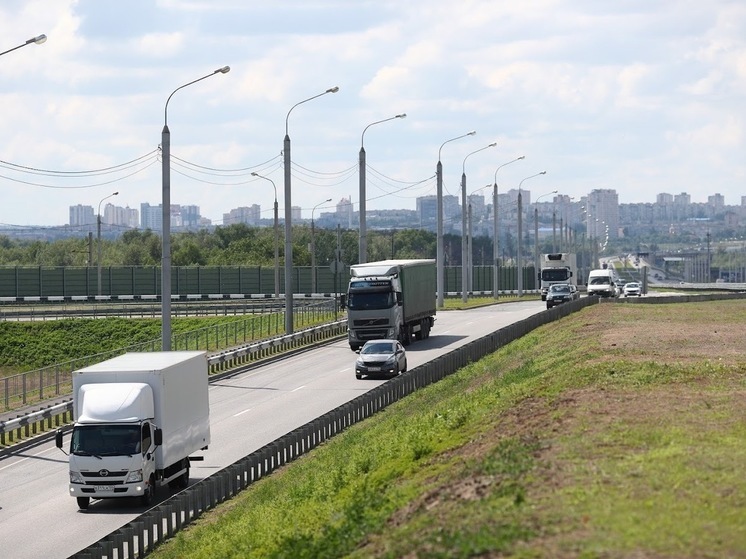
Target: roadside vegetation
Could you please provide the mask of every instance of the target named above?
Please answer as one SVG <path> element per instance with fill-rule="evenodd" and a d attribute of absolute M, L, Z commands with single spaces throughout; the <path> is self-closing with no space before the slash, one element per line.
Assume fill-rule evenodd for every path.
<path fill-rule="evenodd" d="M 746 478 L 741 474 L 746 457 L 746 357 L 741 336 L 746 326 L 746 301 L 650 305 L 594 305 L 528 335 L 355 426 L 208 513 L 153 553 L 152 558 L 333 558 L 455 558 L 464 557 L 569 558 L 647 557 L 652 558 L 746 557 Z"/>
<path fill-rule="evenodd" d="M 36 369 L 85 357 L 108 354 L 117 350 L 151 351 L 160 349 L 161 319 L 110 318 L 101 319 L 75 318 L 45 321 L 24 322 L 0 321 L 0 377 Z M 267 313 L 254 315 L 219 317 L 176 318 L 172 320 L 172 331 L 175 342 L 173 349 L 182 349 L 216 351 L 255 340 L 264 339 L 282 334 L 285 330 L 283 313 Z M 329 321 L 323 318 L 318 319 L 304 318 L 303 328 Z"/>

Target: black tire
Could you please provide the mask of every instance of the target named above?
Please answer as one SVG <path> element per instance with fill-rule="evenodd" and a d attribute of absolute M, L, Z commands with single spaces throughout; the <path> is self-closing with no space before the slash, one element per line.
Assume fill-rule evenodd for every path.
<path fill-rule="evenodd" d="M 357 380 L 363 379 L 362 378 L 363 375 L 359 373 L 355 373 L 357 374 L 355 375 Z"/>
<path fill-rule="evenodd" d="M 77 497 L 77 504 L 80 510 L 86 510 L 89 508 L 90 502 L 90 498 L 88 497 Z"/>
<path fill-rule="evenodd" d="M 144 494 L 140 498 L 141 505 L 146 507 L 150 507 L 153 503 L 155 490 L 155 479 L 151 475 L 150 481 L 147 485 Z"/>
<path fill-rule="evenodd" d="M 405 358 L 404 366 L 401 372 L 406 372 L 408 369 L 408 365 L 406 360 Z"/>
<path fill-rule="evenodd" d="M 401 333 L 402 337 L 401 342 L 403 346 L 409 346 L 411 342 L 411 333 L 408 326 L 404 326 Z"/>
<path fill-rule="evenodd" d="M 185 458 L 182 465 L 185 469 L 184 473 L 173 481 L 171 487 L 177 489 L 182 490 L 188 487 L 189 483 L 190 471 L 190 464 L 188 458 Z"/>

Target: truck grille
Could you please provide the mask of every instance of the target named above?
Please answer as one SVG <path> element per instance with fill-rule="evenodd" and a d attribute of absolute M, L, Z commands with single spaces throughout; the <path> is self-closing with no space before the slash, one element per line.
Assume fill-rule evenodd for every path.
<path fill-rule="evenodd" d="M 353 321 L 353 327 L 369 327 L 378 326 L 389 327 L 389 320 L 386 318 L 375 318 L 373 319 L 359 319 Z"/>
<path fill-rule="evenodd" d="M 387 330 L 383 329 L 373 329 L 371 330 L 356 330 L 357 337 L 361 340 L 366 340 L 385 339 L 387 334 Z"/>

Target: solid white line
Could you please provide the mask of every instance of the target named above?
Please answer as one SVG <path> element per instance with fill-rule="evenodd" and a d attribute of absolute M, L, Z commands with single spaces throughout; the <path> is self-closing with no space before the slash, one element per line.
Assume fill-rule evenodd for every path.
<path fill-rule="evenodd" d="M 233 415 L 233 417 L 237 417 L 250 411 L 252 410 L 250 409 L 246 409 Z"/>
<path fill-rule="evenodd" d="M 294 392 L 302 389 L 306 387 L 306 385 L 302 385 L 304 386 L 301 386 L 291 391 L 292 392 Z"/>
<path fill-rule="evenodd" d="M 0 471 L 17 465 L 25 461 L 30 459 L 41 455 L 54 450 L 57 450 L 55 446 L 54 448 L 48 448 L 50 449 L 43 450 L 31 456 L 25 457 L 13 463 L 3 467 L 0 467 Z"/>

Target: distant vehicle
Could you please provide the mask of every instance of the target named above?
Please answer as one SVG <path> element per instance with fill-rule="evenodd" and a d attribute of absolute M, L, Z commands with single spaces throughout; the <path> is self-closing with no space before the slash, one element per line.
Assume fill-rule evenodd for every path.
<path fill-rule="evenodd" d="M 618 278 L 613 268 L 607 268 L 603 269 L 590 270 L 586 289 L 589 296 L 596 295 L 603 297 L 617 297 L 619 293 L 616 283 Z"/>
<path fill-rule="evenodd" d="M 552 307 L 562 303 L 578 299 L 580 294 L 575 286 L 571 284 L 554 284 L 549 287 L 546 297 L 546 301 L 547 309 L 551 309 Z"/>
<path fill-rule="evenodd" d="M 572 253 L 551 253 L 542 255 L 540 270 L 538 276 L 541 292 L 541 299 L 545 302 L 549 287 L 554 284 L 576 284 L 577 270 L 576 255 Z"/>
<path fill-rule="evenodd" d="M 641 296 L 641 287 L 639 283 L 635 282 L 630 282 L 625 284 L 623 292 L 625 297 L 634 296 Z"/>
<path fill-rule="evenodd" d="M 380 339 L 381 340 L 371 340 L 365 343 L 361 349 L 355 365 L 355 373 L 357 379 L 361 379 L 364 375 L 371 376 L 381 375 L 384 376 L 397 376 L 398 374 L 407 370 L 407 360 L 405 350 L 403 346 L 398 340 Z"/>

